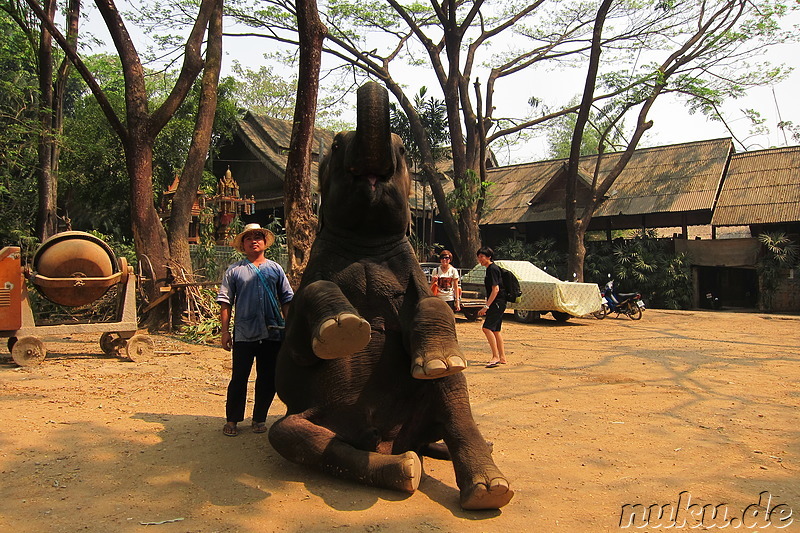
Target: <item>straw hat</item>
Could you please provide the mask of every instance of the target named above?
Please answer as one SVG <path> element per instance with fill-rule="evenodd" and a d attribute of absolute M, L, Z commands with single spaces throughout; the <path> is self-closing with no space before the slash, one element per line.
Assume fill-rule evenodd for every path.
<path fill-rule="evenodd" d="M 243 244 L 243 240 L 246 235 L 257 233 L 263 235 L 266 243 L 265 248 L 269 248 L 275 241 L 275 236 L 270 230 L 263 228 L 257 223 L 250 223 L 245 226 L 243 231 L 236 235 L 232 242 L 232 246 L 237 250 L 244 253 Z"/>

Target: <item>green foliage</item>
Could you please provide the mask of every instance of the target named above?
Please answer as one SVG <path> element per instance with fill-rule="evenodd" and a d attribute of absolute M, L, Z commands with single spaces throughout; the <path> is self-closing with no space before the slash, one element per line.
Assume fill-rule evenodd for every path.
<path fill-rule="evenodd" d="M 471 169 L 467 169 L 462 180 L 454 180 L 454 189 L 446 195 L 447 204 L 453 211 L 454 217 L 458 218 L 463 210 L 472 208 L 479 200 L 488 198 L 490 187 L 495 183 L 488 181 L 481 181 L 478 173 Z"/>
<path fill-rule="evenodd" d="M 276 74 L 272 66 L 262 66 L 257 70 L 244 67 L 239 61 L 233 61 L 232 71 L 238 77 L 234 82 L 234 94 L 237 100 L 242 107 L 254 113 L 266 115 L 277 119 L 292 120 L 294 112 L 295 98 L 297 91 L 297 79 L 296 75 L 289 78 Z"/>
<path fill-rule="evenodd" d="M 293 120 L 295 108 L 295 99 L 297 92 L 297 71 L 295 57 L 284 58 L 278 54 L 265 54 L 265 58 L 271 61 L 273 65 L 261 66 L 256 70 L 243 66 L 239 61 L 234 60 L 232 70 L 235 76 L 230 78 L 231 99 L 237 102 L 238 106 L 253 113 L 289 121 Z M 317 127 L 325 127 L 332 130 L 353 129 L 342 125 L 341 118 L 344 104 L 339 99 L 320 91 L 315 119 Z M 292 68 L 289 73 L 277 71 L 275 65 Z"/>
<path fill-rule="evenodd" d="M 425 98 L 428 89 L 424 85 L 414 97 L 414 107 L 419 116 L 424 128 L 428 143 L 431 149 L 434 160 L 441 160 L 448 156 L 450 139 L 445 102 L 433 97 Z M 396 103 L 390 102 L 390 120 L 392 127 L 392 131 L 400 136 L 404 143 L 407 153 L 415 164 L 421 163 L 422 158 L 420 148 L 414 138 L 408 118 L 401 108 Z"/>
<path fill-rule="evenodd" d="M 771 310 L 774 302 L 774 296 L 779 284 L 781 277 L 785 275 L 786 270 L 800 266 L 800 246 L 784 233 L 775 232 L 758 234 L 758 240 L 763 246 L 763 252 L 756 266 L 759 277 L 761 305 L 765 310 Z"/>
<path fill-rule="evenodd" d="M 64 126 L 64 138 L 59 170 L 59 204 L 74 229 L 85 231 L 95 230 L 118 240 L 132 239 L 130 216 L 130 188 L 123 147 L 116 133 L 111 127 L 95 99 L 82 84 L 76 84 L 69 96 L 70 105 L 65 109 Z M 105 92 L 112 106 L 120 113 L 125 109 L 124 78 L 118 57 L 103 54 L 87 57 L 85 61 Z M 73 73 L 74 80 L 78 74 Z"/>
<path fill-rule="evenodd" d="M 198 78 L 193 85 L 192 90 L 171 119 L 158 135 L 154 147 L 153 166 L 155 194 L 157 196 L 173 182 L 175 176 L 180 173 L 186 161 L 194 130 L 202 88 L 202 79 Z M 220 80 L 217 89 L 217 102 L 210 146 L 212 156 L 218 151 L 220 146 L 232 137 L 236 122 L 242 113 L 234 100 L 237 84 L 235 78 L 227 77 Z M 164 95 L 156 95 L 160 98 Z"/>
<path fill-rule="evenodd" d="M 75 230 L 96 230 L 120 240 L 132 239 L 132 226 L 130 218 L 130 185 L 123 146 L 94 98 L 81 83 L 75 83 L 70 94 L 64 122 L 65 130 L 60 170 L 59 202 Z M 154 197 L 160 195 L 172 182 L 184 165 L 193 133 L 201 86 L 197 80 L 188 97 L 158 136 L 154 146 L 153 169 Z M 118 113 L 122 113 L 125 105 L 124 78 L 118 57 L 101 54 L 84 59 Z M 218 89 L 218 100 L 210 150 L 213 157 L 219 146 L 232 134 L 239 110 L 232 98 L 234 82 L 230 77 L 221 80 Z M 155 105 L 166 96 L 165 87 L 170 85 L 170 75 L 158 74 L 148 79 L 148 92 Z M 204 178 L 215 185 L 217 180 L 212 176 Z"/>
<path fill-rule="evenodd" d="M 597 154 L 599 146 L 617 146 L 622 138 L 619 130 L 611 127 L 611 124 L 607 117 L 612 112 L 608 104 L 591 116 L 581 140 L 580 155 L 590 155 Z M 554 119 L 548 124 L 547 137 L 549 148 L 549 157 L 553 159 L 565 159 L 570 156 L 571 150 L 572 138 L 577 119 L 577 113 L 571 113 Z M 605 132 L 610 129 L 610 134 Z"/>
<path fill-rule="evenodd" d="M 136 254 L 135 247 L 132 239 L 120 239 L 113 235 L 107 235 L 95 230 L 89 230 L 87 232 L 105 242 L 112 250 L 117 257 L 124 257 L 130 266 L 136 267 L 138 260 Z"/>
<path fill-rule="evenodd" d="M 0 9 L 0 94 L 0 172 L 0 245 L 20 245 L 32 235 L 37 203 L 37 184 L 35 172 L 38 165 L 37 146 L 40 128 L 37 113 L 38 84 L 35 61 L 25 35 L 4 11 Z"/>
<path fill-rule="evenodd" d="M 221 332 L 221 324 L 218 313 L 209 313 L 192 324 L 185 324 L 180 327 L 180 337 L 184 340 L 188 342 L 203 344 L 214 344 L 218 343 Z M 206 288 L 202 288 L 199 292 L 199 297 L 204 301 L 198 307 L 204 309 L 211 309 L 218 310 L 218 305 L 216 299 L 217 293 L 216 289 Z"/>
<path fill-rule="evenodd" d="M 587 243 L 587 253 L 584 265 L 584 277 L 586 282 L 597 283 L 602 286 L 611 278 L 615 280 L 617 290 L 621 292 L 640 292 L 650 308 L 683 309 L 690 307 L 692 300 L 692 285 L 690 264 L 685 254 L 672 253 L 669 241 L 657 239 L 653 231 L 646 231 L 629 240 L 617 239 L 612 245 L 605 241 L 592 241 Z"/>
<path fill-rule="evenodd" d="M 541 238 L 531 244 L 518 239 L 509 238 L 503 241 L 497 246 L 496 253 L 496 258 L 501 259 L 528 261 L 553 276 L 561 279 L 560 274 L 565 269 L 565 257 L 563 253 L 557 250 L 556 241 L 552 238 Z"/>

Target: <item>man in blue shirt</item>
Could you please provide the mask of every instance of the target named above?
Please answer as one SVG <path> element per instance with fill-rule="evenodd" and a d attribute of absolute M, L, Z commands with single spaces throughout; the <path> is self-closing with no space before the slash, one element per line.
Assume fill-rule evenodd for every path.
<path fill-rule="evenodd" d="M 252 421 L 253 433 L 267 432 L 266 419 L 269 408 L 275 395 L 275 366 L 283 335 L 284 318 L 294 294 L 281 266 L 265 257 L 265 251 L 274 243 L 275 237 L 271 232 L 257 224 L 249 224 L 234 238 L 233 247 L 245 254 L 246 258 L 231 265 L 224 274 L 217 298 L 220 307 L 220 318 L 222 329 L 222 348 L 232 351 L 232 376 L 227 390 L 226 417 L 223 433 L 227 436 L 238 436 L 237 424 L 244 419 L 247 386 L 254 359 L 256 364 L 255 398 Z M 230 331 L 230 320 L 235 309 L 233 338 Z"/>

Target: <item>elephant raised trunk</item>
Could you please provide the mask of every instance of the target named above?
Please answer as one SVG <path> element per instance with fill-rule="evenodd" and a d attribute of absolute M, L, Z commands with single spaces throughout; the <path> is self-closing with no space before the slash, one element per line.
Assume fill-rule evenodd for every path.
<path fill-rule="evenodd" d="M 392 148 L 392 141 L 389 114 L 389 102 L 388 93 L 384 87 L 374 82 L 369 82 L 359 88 L 357 92 L 357 127 L 354 141 L 348 147 L 345 159 L 346 168 L 355 176 L 374 176 L 378 178 L 385 179 L 391 176 L 395 170 L 394 152 Z"/>

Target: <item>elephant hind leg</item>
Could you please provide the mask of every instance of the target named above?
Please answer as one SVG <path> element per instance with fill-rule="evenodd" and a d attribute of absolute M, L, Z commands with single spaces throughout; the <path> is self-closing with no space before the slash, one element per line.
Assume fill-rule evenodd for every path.
<path fill-rule="evenodd" d="M 288 415 L 274 424 L 270 430 L 269 439 L 273 447 L 286 459 L 295 463 L 315 467 L 335 477 L 359 482 L 371 486 L 412 493 L 418 488 L 422 475 L 422 465 L 418 455 L 411 451 L 395 455 L 383 454 L 358 449 L 338 439 L 333 431 L 315 424 L 301 415 Z"/>

